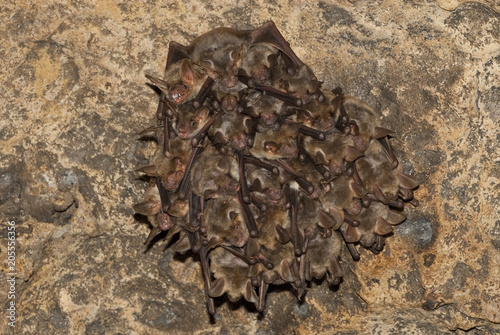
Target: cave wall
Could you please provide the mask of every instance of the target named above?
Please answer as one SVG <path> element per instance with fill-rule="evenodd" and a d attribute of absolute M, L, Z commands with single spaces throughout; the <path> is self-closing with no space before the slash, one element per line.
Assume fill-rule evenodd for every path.
<path fill-rule="evenodd" d="M 176 333 L 317 334 L 464 334 L 494 334 L 500 332 L 500 163 L 498 144 L 500 140 L 500 7 L 496 1 L 300 1 L 183 1 L 99 1 L 24 1 L 1 4 L 0 21 L 0 137 L 1 141 L 0 170 L 0 301 L 3 309 L 8 307 L 7 232 L 10 220 L 16 222 L 16 327 L 9 327 L 2 313 L 0 333 L 33 334 L 172 334 Z M 383 126 L 396 131 L 393 143 L 404 165 L 423 183 L 415 193 L 422 205 L 405 209 L 409 218 L 397 228 L 380 255 L 362 252 L 361 262 L 353 263 L 344 249 L 344 278 L 338 289 L 330 289 L 326 282 L 312 282 L 302 303 L 289 290 L 276 288 L 269 293 L 266 310 L 262 315 L 246 305 L 219 301 L 217 316 L 211 321 L 205 308 L 203 286 L 198 263 L 191 256 L 179 257 L 159 242 L 146 252 L 143 243 L 151 229 L 133 216 L 132 205 L 140 200 L 146 187 L 133 170 L 146 164 L 153 146 L 137 139 L 137 132 L 153 124 L 158 96 L 146 83 L 145 74 L 162 75 L 171 39 L 186 45 L 195 37 L 220 25 L 249 30 L 272 18 L 299 57 L 313 69 L 324 88 L 342 87 L 345 93 L 369 102 L 380 114 Z"/>

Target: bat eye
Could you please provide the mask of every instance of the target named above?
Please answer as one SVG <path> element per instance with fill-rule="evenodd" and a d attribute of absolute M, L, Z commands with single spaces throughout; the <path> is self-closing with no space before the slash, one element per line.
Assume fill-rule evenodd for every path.
<path fill-rule="evenodd" d="M 192 127 L 196 127 L 197 123 L 197 122 L 193 120 L 192 122 L 191 120 L 191 125 Z"/>

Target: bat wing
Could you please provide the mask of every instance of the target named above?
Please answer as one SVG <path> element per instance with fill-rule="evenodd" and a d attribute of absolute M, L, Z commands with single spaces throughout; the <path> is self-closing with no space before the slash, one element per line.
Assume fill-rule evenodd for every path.
<path fill-rule="evenodd" d="M 292 60 L 294 64 L 298 67 L 302 67 L 304 65 L 303 63 L 292 50 L 289 44 L 284 38 L 279 31 L 273 21 L 268 21 L 260 27 L 256 29 L 250 33 L 251 37 L 251 44 L 266 43 L 271 45 L 275 47 L 281 51 Z"/>
<path fill-rule="evenodd" d="M 190 58 L 188 56 L 188 47 L 174 41 L 169 42 L 169 50 L 167 58 L 166 68 L 167 68 L 172 64 L 176 63 L 186 58 Z"/>

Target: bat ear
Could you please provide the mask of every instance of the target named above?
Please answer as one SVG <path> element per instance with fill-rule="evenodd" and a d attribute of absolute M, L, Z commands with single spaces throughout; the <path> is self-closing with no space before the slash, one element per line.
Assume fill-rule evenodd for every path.
<path fill-rule="evenodd" d="M 241 62 L 241 60 L 243 52 L 243 43 L 241 46 L 237 47 L 233 50 L 230 53 L 231 58 L 236 64 L 234 65 L 240 66 L 240 65 L 236 63 Z"/>
<path fill-rule="evenodd" d="M 247 280 L 246 286 L 245 287 L 245 291 L 243 292 L 243 296 L 245 299 L 246 300 L 253 303 L 257 303 L 258 301 L 259 300 L 254 288 L 250 280 Z"/>
<path fill-rule="evenodd" d="M 133 205 L 133 209 L 138 213 L 145 215 L 155 215 L 160 210 L 161 206 L 162 205 L 158 202 L 154 201 L 144 201 Z"/>
<path fill-rule="evenodd" d="M 208 290 L 208 294 L 209 296 L 214 298 L 219 297 L 225 293 L 228 290 L 226 278 L 225 277 L 221 277 L 216 279 Z"/>
<path fill-rule="evenodd" d="M 237 213 L 234 211 L 230 211 L 229 213 L 229 217 L 231 221 L 233 221 L 238 217 L 238 213 Z"/>
<path fill-rule="evenodd" d="M 400 172 L 397 175 L 397 177 L 399 181 L 401 186 L 408 189 L 413 189 L 420 185 L 419 184 L 419 183 L 413 176 Z"/>
<path fill-rule="evenodd" d="M 386 235 L 392 232 L 393 230 L 392 226 L 384 219 L 381 217 L 379 217 L 376 221 L 374 228 L 374 231 L 376 234 L 381 236 Z"/>
<path fill-rule="evenodd" d="M 346 242 L 350 243 L 354 243 L 359 241 L 361 237 L 361 235 L 360 231 L 356 228 L 351 226 L 352 225 L 347 224 L 345 230 L 344 237 Z"/>
<path fill-rule="evenodd" d="M 358 158 L 364 155 L 363 152 L 359 151 L 356 147 L 349 145 L 346 148 L 346 155 L 345 160 L 348 162 L 352 162 L 356 160 Z"/>
<path fill-rule="evenodd" d="M 245 255 L 251 257 L 258 253 L 259 252 L 261 247 L 260 245 L 255 238 L 248 238 L 247 243 L 245 250 Z"/>
<path fill-rule="evenodd" d="M 141 168 L 134 170 L 137 172 L 141 172 L 148 176 L 152 177 L 156 177 L 159 176 L 158 172 L 155 166 L 154 165 L 150 165 L 150 166 L 141 167 Z"/>
<path fill-rule="evenodd" d="M 403 214 L 399 212 L 391 210 L 389 210 L 388 215 L 387 222 L 392 225 L 396 225 L 406 220 L 406 216 Z"/>
<path fill-rule="evenodd" d="M 168 206 L 167 212 L 170 216 L 177 217 L 181 218 L 188 214 L 189 209 L 189 205 L 188 201 L 177 200 L 174 204 L 169 207 Z"/>
<path fill-rule="evenodd" d="M 308 120 L 312 120 L 313 118 L 312 114 L 307 110 L 303 109 L 298 109 L 297 112 L 299 115 Z"/>
<path fill-rule="evenodd" d="M 287 124 L 288 128 L 288 130 L 291 132 L 289 133 L 295 134 L 295 137 L 298 136 L 300 125 L 301 127 L 301 123 L 297 122 L 295 122 Z"/>
<path fill-rule="evenodd" d="M 161 79 L 148 75 L 146 75 L 147 80 L 148 79 L 163 92 L 168 93 L 169 91 L 169 85 L 167 81 Z"/>
<path fill-rule="evenodd" d="M 205 107 L 196 111 L 194 117 L 193 115 L 193 120 L 199 121 L 199 122 L 203 120 L 207 119 L 208 115 L 210 111 L 210 109 Z"/>
<path fill-rule="evenodd" d="M 188 86 L 194 86 L 195 80 L 195 76 L 194 69 L 190 60 L 188 59 L 184 59 L 181 64 L 179 71 L 179 75 L 182 82 Z"/>

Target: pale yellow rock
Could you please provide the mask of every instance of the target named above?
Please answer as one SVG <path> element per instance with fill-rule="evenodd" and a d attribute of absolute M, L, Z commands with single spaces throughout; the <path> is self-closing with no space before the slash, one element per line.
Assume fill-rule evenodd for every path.
<path fill-rule="evenodd" d="M 140 2 L 118 1 L 39 1 L 5 2 L 0 13 L 0 246 L 3 265 L 7 243 L 4 233 L 8 220 L 16 220 L 19 244 L 15 334 L 85 334 L 112 333 L 133 334 L 272 333 L 327 334 L 349 332 L 358 334 L 451 333 L 462 334 L 468 330 L 494 334 L 500 332 L 500 241 L 498 125 L 500 121 L 499 4 L 494 1 L 287 1 L 186 1 Z M 345 274 L 338 290 L 330 290 L 325 283 L 312 283 L 301 305 L 288 289 L 270 292 L 264 316 L 259 317 L 253 309 L 220 301 L 215 324 L 211 324 L 204 303 L 203 284 L 195 258 L 175 256 L 159 242 L 146 253 L 143 244 L 151 228 L 133 217 L 132 205 L 140 200 L 146 186 L 132 170 L 146 164 L 147 143 L 137 141 L 136 132 L 154 124 L 158 95 L 146 85 L 144 74 L 162 75 L 171 40 L 186 44 L 196 36 L 219 26 L 255 27 L 272 18 L 299 57 L 311 67 L 325 88 L 342 87 L 346 93 L 366 101 L 381 113 L 381 124 L 396 131 L 394 145 L 401 155 L 403 166 L 423 182 L 415 194 L 422 206 L 408 210 L 408 220 L 397 227 L 379 256 L 363 251 L 360 263 L 354 263 L 344 251 L 342 264 Z M 6 268 L 0 270 L 0 301 L 6 301 Z M 13 333 L 1 311 L 0 334 Z"/>

